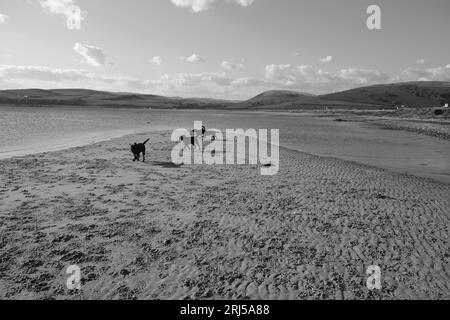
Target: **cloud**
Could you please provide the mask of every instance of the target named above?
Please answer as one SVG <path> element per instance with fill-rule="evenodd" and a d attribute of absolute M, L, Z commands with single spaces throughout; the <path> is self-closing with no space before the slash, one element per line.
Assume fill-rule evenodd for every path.
<path fill-rule="evenodd" d="M 171 0 L 172 3 L 178 7 L 189 8 L 194 12 L 200 12 L 205 11 L 209 9 L 213 3 L 220 1 L 218 0 Z M 234 2 L 244 7 L 247 7 L 251 5 L 255 0 L 227 0 L 233 2 Z"/>
<path fill-rule="evenodd" d="M 251 6 L 250 5 L 254 2 L 256 1 L 254 0 L 237 0 L 237 3 L 245 7 Z"/>
<path fill-rule="evenodd" d="M 302 82 L 308 82 L 315 81 L 317 77 L 317 74 L 313 67 L 304 65 L 295 67 L 289 64 L 283 65 L 277 65 L 274 64 L 266 66 L 266 78 L 277 83 L 287 85 L 291 85 Z"/>
<path fill-rule="evenodd" d="M 225 73 L 180 73 L 172 75 L 164 75 L 157 79 L 151 80 L 120 76 L 104 76 L 82 69 L 62 69 L 39 66 L 30 66 L 0 65 L 0 82 L 5 81 L 12 84 L 12 87 L 46 87 L 54 88 L 77 87 L 84 87 L 92 89 L 118 91 L 135 90 L 147 92 L 154 92 L 163 93 L 170 95 L 181 93 L 187 95 L 191 95 L 196 92 L 200 97 L 207 93 L 221 92 L 227 88 L 231 88 L 232 79 Z"/>
<path fill-rule="evenodd" d="M 62 69 L 39 66 L 30 66 L 0 65 L 0 80 L 17 81 L 21 83 L 30 82 L 38 83 L 37 88 L 46 84 L 61 86 L 73 85 L 73 83 L 79 83 L 90 84 L 94 87 L 99 84 L 116 86 L 120 84 L 120 91 L 125 88 L 144 89 L 154 89 L 168 87 L 174 89 L 178 89 L 182 87 L 189 88 L 203 86 L 212 86 L 223 87 L 230 86 L 232 79 L 228 77 L 226 73 L 179 73 L 172 76 L 167 74 L 155 80 L 143 80 L 135 78 L 118 76 L 112 77 L 108 77 L 93 73 L 83 69 Z"/>
<path fill-rule="evenodd" d="M 81 69 L 62 69 L 39 66 L 27 66 L 5 65 L 0 65 L 0 80 L 6 81 L 20 87 L 50 87 L 54 88 L 58 87 L 62 88 L 69 87 L 84 87 L 101 90 L 119 90 L 123 91 L 124 88 L 131 89 L 147 89 L 152 81 L 138 79 L 129 77 L 107 77 L 100 75 Z"/>
<path fill-rule="evenodd" d="M 0 58 L 3 59 L 12 59 L 15 57 L 11 54 L 7 53 L 3 54 L 0 54 Z"/>
<path fill-rule="evenodd" d="M 159 79 L 150 81 L 150 85 L 152 92 L 156 92 L 160 94 L 174 96 L 172 95 L 198 97 L 207 97 L 234 98 L 240 94 L 237 90 L 233 90 L 231 86 L 232 79 L 225 73 L 214 73 L 204 72 L 202 73 L 179 73 L 172 75 L 166 74 L 160 77 Z M 245 93 L 246 96 L 249 93 Z"/>
<path fill-rule="evenodd" d="M 81 22 L 84 21 L 84 18 L 80 8 L 77 6 L 75 0 L 40 0 L 41 7 L 50 13 L 54 14 L 61 15 L 66 18 L 68 27 L 69 27 L 71 20 L 72 22 L 75 14 L 76 14 L 81 26 Z M 78 8 L 80 12 L 77 12 Z M 77 29 L 80 27 L 74 27 Z"/>
<path fill-rule="evenodd" d="M 54 69 L 46 67 L 36 66 L 20 66 L 0 65 L 0 78 L 3 78 L 13 80 L 38 80 L 48 82 L 54 82 L 67 80 L 68 81 L 72 81 L 85 80 L 91 77 L 89 71 L 74 69 Z"/>
<path fill-rule="evenodd" d="M 440 67 L 424 69 L 410 68 L 403 71 L 401 76 L 402 80 L 421 81 L 450 81 L 450 64 Z"/>
<path fill-rule="evenodd" d="M 268 85 L 267 81 L 260 79 L 252 77 L 246 77 L 244 78 L 239 78 L 232 81 L 231 84 L 234 87 L 242 88 L 245 87 L 255 87 L 259 86 Z"/>
<path fill-rule="evenodd" d="M 202 62 L 206 61 L 204 59 L 200 57 L 196 54 L 194 52 L 194 54 L 188 57 L 180 57 L 180 59 L 190 63 Z"/>
<path fill-rule="evenodd" d="M 423 65 L 427 64 L 427 61 L 426 60 L 422 58 L 422 59 L 417 60 L 416 64 L 417 63 L 419 65 Z"/>
<path fill-rule="evenodd" d="M 159 56 L 155 56 L 149 60 L 150 63 L 155 65 L 160 66 L 162 63 L 162 58 Z"/>
<path fill-rule="evenodd" d="M 345 89 L 360 85 L 367 85 L 391 81 L 392 79 L 390 75 L 375 70 L 371 70 L 356 68 L 343 69 L 333 73 L 328 72 L 321 69 L 316 70 L 311 66 L 307 65 L 293 66 L 289 64 L 283 65 L 273 65 L 266 66 L 266 79 L 276 84 L 286 87 L 295 87 L 304 90 L 312 90 L 316 92 L 326 92 Z"/>
<path fill-rule="evenodd" d="M 327 64 L 325 63 L 330 63 L 334 61 L 332 60 L 334 60 L 332 56 L 327 56 L 319 60 L 322 61 L 320 62 Z"/>
<path fill-rule="evenodd" d="M 93 46 L 79 43 L 76 43 L 73 48 L 77 53 L 84 57 L 87 63 L 89 64 L 97 67 L 104 66 L 106 62 L 106 58 L 104 53 L 102 49 L 98 47 Z"/>
<path fill-rule="evenodd" d="M 4 14 L 0 13 L 0 24 L 5 24 L 6 22 L 9 17 L 10 16 L 8 16 Z"/>
<path fill-rule="evenodd" d="M 347 81 L 347 83 L 358 85 L 360 84 L 363 85 L 375 83 L 381 83 L 386 82 L 392 80 L 391 76 L 376 70 L 372 70 L 357 68 L 349 68 L 338 71 L 335 78 L 339 81 Z"/>
<path fill-rule="evenodd" d="M 226 73 L 204 73 L 195 73 L 197 74 L 189 73 L 180 73 L 170 76 L 167 74 L 163 76 L 158 80 L 151 81 L 155 85 L 174 86 L 183 86 L 192 87 L 202 85 L 206 85 L 211 84 L 219 86 L 229 86 L 232 80 L 228 77 Z"/>
<path fill-rule="evenodd" d="M 341 69 L 335 72 L 329 72 L 306 65 L 295 66 L 288 64 L 272 64 L 265 67 L 265 77 L 250 77 L 234 78 L 229 76 L 226 72 L 218 73 L 205 72 L 199 73 L 179 73 L 171 75 L 167 74 L 152 80 L 141 79 L 123 76 L 104 76 L 81 69 L 61 69 L 38 66 L 22 66 L 0 65 L 0 81 L 3 87 L 22 88 L 33 87 L 50 88 L 81 87 L 99 90 L 148 92 L 154 94 L 229 98 L 247 98 L 265 90 L 280 89 L 296 90 L 320 94 L 349 89 L 356 87 L 382 83 L 389 83 L 399 81 L 415 81 L 419 80 L 440 81 L 450 81 L 450 64 L 441 67 L 425 69 L 410 68 L 403 71 L 400 75 L 392 76 L 377 70 L 354 68 Z"/>
<path fill-rule="evenodd" d="M 244 69 L 244 65 L 242 64 L 238 64 L 226 61 L 224 61 L 221 63 L 221 67 L 228 70 L 233 70 Z"/>

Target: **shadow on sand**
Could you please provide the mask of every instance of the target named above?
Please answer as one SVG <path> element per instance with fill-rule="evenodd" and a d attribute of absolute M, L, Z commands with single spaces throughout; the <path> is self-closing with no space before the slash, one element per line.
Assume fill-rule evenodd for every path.
<path fill-rule="evenodd" d="M 153 161 L 152 164 L 166 168 L 179 168 L 183 165 L 177 165 L 171 162 L 165 162 Z"/>

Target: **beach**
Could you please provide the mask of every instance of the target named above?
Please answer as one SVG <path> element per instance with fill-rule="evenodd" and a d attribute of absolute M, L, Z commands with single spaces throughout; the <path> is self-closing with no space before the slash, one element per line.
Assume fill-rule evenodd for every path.
<path fill-rule="evenodd" d="M 412 299 L 450 299 L 449 238 L 450 185 L 438 181 L 390 171 L 350 161 L 280 148 L 280 172 L 274 176 L 261 176 L 258 166 L 250 165 L 174 165 L 169 157 L 172 147 L 169 130 L 118 138 L 65 150 L 0 160 L 0 298 L 7 299 Z M 146 163 L 132 161 L 128 143 L 149 138 Z M 366 285 L 368 266 L 377 265 L 381 268 L 382 290 L 369 290 Z M 71 265 L 80 266 L 82 279 L 80 290 L 68 290 L 66 269 Z"/>

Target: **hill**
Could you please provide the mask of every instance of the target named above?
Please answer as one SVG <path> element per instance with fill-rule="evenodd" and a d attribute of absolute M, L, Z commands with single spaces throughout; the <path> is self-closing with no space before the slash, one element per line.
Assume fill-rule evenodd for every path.
<path fill-rule="evenodd" d="M 177 108 L 190 109 L 212 108 L 217 109 L 259 109 L 284 110 L 307 109 L 340 108 L 355 109 L 379 109 L 393 108 L 400 106 L 425 108 L 438 107 L 450 102 L 450 82 L 404 82 L 406 83 L 384 84 L 364 87 L 317 96 L 300 92 L 281 90 L 266 91 L 246 101 L 234 101 L 204 98 L 193 98 L 167 97 L 156 95 L 132 93 L 116 93 L 83 89 L 66 89 L 44 90 L 40 89 L 6 90 L 0 91 L 0 104 L 41 105 L 57 105 L 123 107 L 133 107 L 171 109 Z"/>
<path fill-rule="evenodd" d="M 349 108 L 368 109 L 393 108 L 402 106 L 409 107 L 439 107 L 450 101 L 450 82 L 407 82 L 403 83 L 386 84 L 363 87 L 339 92 L 316 96 L 293 91 L 286 91 L 282 90 L 268 91 L 235 105 L 236 108 L 285 110 L 302 109 L 335 108 Z"/>
<path fill-rule="evenodd" d="M 405 82 L 407 83 L 386 84 L 352 89 L 345 91 L 319 96 L 324 100 L 334 100 L 348 102 L 356 102 L 389 106 L 427 107 L 438 107 L 446 103 L 450 100 L 450 82 Z"/>
<path fill-rule="evenodd" d="M 52 90 L 32 89 L 22 89 L 20 90 L 6 90 L 0 91 L 0 104 L 43 105 L 90 106 L 119 107 L 131 107 L 154 108 L 168 109 L 179 108 L 218 108 L 230 105 L 234 102 L 229 101 L 210 99 L 202 99 L 190 98 L 188 99 L 167 97 L 147 94 L 125 93 L 116 93 L 83 89 L 56 89 Z"/>

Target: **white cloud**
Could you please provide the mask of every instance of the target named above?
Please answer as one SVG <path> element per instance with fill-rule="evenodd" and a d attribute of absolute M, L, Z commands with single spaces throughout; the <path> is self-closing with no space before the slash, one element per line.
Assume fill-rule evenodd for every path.
<path fill-rule="evenodd" d="M 182 86 L 193 87 L 195 86 L 212 84 L 220 86 L 229 86 L 232 80 L 228 77 L 226 73 L 208 73 L 197 73 L 196 74 L 190 73 L 179 73 L 172 76 L 167 74 L 163 76 L 158 80 L 151 81 L 154 85 L 176 86 Z"/>
<path fill-rule="evenodd" d="M 15 57 L 11 54 L 7 53 L 5 54 L 0 54 L 0 59 L 9 59 L 7 60 L 12 59 Z"/>
<path fill-rule="evenodd" d="M 77 53 L 84 57 L 87 63 L 89 64 L 97 67 L 104 66 L 106 62 L 106 58 L 104 53 L 102 49 L 98 47 L 93 46 L 79 43 L 76 43 L 73 48 Z"/>
<path fill-rule="evenodd" d="M 245 7 L 249 6 L 254 2 L 256 1 L 254 0 L 237 0 L 237 3 Z"/>
<path fill-rule="evenodd" d="M 233 70 L 244 69 L 244 65 L 242 64 L 238 64 L 226 61 L 224 61 L 221 63 L 221 67 L 228 70 Z"/>
<path fill-rule="evenodd" d="M 88 71 L 75 69 L 54 69 L 46 67 L 36 66 L 20 66 L 0 65 L 0 78 L 15 80 L 38 80 L 47 82 L 67 80 L 69 81 L 84 80 L 90 77 L 90 73 Z"/>
<path fill-rule="evenodd" d="M 213 3 L 220 1 L 218 0 L 171 0 L 171 2 L 175 5 L 179 7 L 189 8 L 194 12 L 201 12 L 209 9 Z M 255 0 L 228 0 L 236 3 L 242 6 L 247 7 L 251 5 Z"/>
<path fill-rule="evenodd" d="M 164 75 L 158 79 L 149 82 L 153 92 L 157 92 L 160 94 L 173 96 L 174 95 L 182 96 L 209 97 L 217 97 L 226 98 L 235 97 L 240 94 L 237 90 L 233 90 L 231 86 L 232 79 L 225 73 L 212 73 L 205 72 L 201 73 L 180 73 L 172 75 Z"/>
<path fill-rule="evenodd" d="M 99 90 L 122 91 L 137 91 L 171 96 L 176 95 L 186 96 L 234 98 L 247 98 L 265 90 L 280 89 L 286 89 L 302 91 L 320 94 L 343 90 L 361 86 L 399 81 L 415 81 L 420 80 L 441 81 L 450 81 L 450 64 L 445 66 L 427 69 L 407 69 L 400 75 L 394 77 L 379 71 L 356 68 L 350 68 L 329 72 L 306 65 L 294 66 L 289 64 L 283 65 L 266 65 L 265 77 L 251 77 L 233 78 L 225 73 L 179 73 L 171 75 L 167 74 L 159 78 L 151 80 L 120 76 L 104 76 L 81 69 L 59 69 L 37 66 L 20 66 L 0 65 L 0 82 L 3 86 L 28 88 L 33 87 L 49 88 L 82 87 Z"/>
<path fill-rule="evenodd" d="M 74 0 L 40 0 L 41 7 L 50 13 L 55 14 L 61 15 L 65 17 L 68 24 L 74 16 L 74 8 L 79 8 Z M 85 20 L 81 12 L 79 18 L 80 23 Z"/>
<path fill-rule="evenodd" d="M 327 64 L 325 63 L 330 63 L 334 60 L 332 56 L 327 56 L 319 60 L 322 61 L 320 62 Z"/>
<path fill-rule="evenodd" d="M 428 61 L 422 58 L 422 59 L 417 60 L 416 64 L 417 63 L 419 65 L 424 65 L 428 64 Z"/>
<path fill-rule="evenodd" d="M 55 87 L 79 86 L 78 84 L 90 85 L 93 88 L 106 88 L 111 90 L 117 87 L 122 91 L 129 88 L 147 90 L 164 90 L 164 89 L 177 91 L 184 90 L 188 92 L 194 88 L 226 87 L 231 85 L 232 79 L 228 77 L 226 73 L 179 73 L 172 76 L 166 74 L 158 79 L 154 80 L 145 80 L 129 77 L 118 76 L 112 77 L 107 77 L 82 69 L 60 69 L 41 66 L 30 66 L 0 65 L 0 80 L 13 81 L 24 85 L 29 84 L 36 87 L 50 86 Z"/>
<path fill-rule="evenodd" d="M 316 73 L 313 68 L 314 67 L 304 65 L 295 67 L 289 64 L 283 65 L 276 65 L 272 64 L 266 66 L 266 78 L 269 80 L 279 83 L 279 84 L 290 85 L 301 82 L 308 81 L 312 81 L 317 77 Z"/>
<path fill-rule="evenodd" d="M 161 57 L 159 56 L 155 56 L 149 60 L 150 63 L 155 65 L 160 66 L 162 63 L 163 62 Z"/>
<path fill-rule="evenodd" d="M 409 68 L 403 71 L 402 76 L 402 80 L 409 80 L 432 81 L 450 81 L 450 64 L 440 67 L 425 69 Z"/>
<path fill-rule="evenodd" d="M 351 84 L 359 85 L 359 84 L 363 85 L 377 83 L 381 83 L 386 82 L 392 80 L 390 76 L 377 70 L 372 70 L 357 68 L 349 68 L 338 71 L 336 75 L 336 79 L 346 81 Z"/>
<path fill-rule="evenodd" d="M 232 81 L 231 84 L 234 87 L 255 87 L 269 84 L 264 80 L 252 77 L 246 77 L 244 78 L 239 78 Z"/>
<path fill-rule="evenodd" d="M 6 22 L 9 17 L 10 16 L 8 16 L 4 14 L 0 13 L 0 24 L 5 24 Z"/>
<path fill-rule="evenodd" d="M 129 77 L 107 77 L 100 75 L 81 69 L 61 69 L 38 66 L 28 66 L 0 65 L 0 80 L 7 81 L 21 87 L 50 87 L 54 88 L 77 87 L 84 87 L 101 90 L 118 90 L 123 91 L 124 88 L 133 89 L 147 89 L 151 82 L 147 80 L 142 80 Z"/>
<path fill-rule="evenodd" d="M 390 76 L 376 70 L 370 70 L 354 68 L 343 69 L 337 72 L 333 73 L 328 72 L 321 69 L 316 70 L 311 66 L 305 65 L 297 66 L 293 66 L 289 64 L 285 65 L 273 65 L 266 66 L 266 79 L 276 84 L 286 87 L 295 87 L 304 90 L 312 90 L 316 92 L 325 92 L 339 90 L 361 85 L 360 86 L 386 82 L 393 80 Z"/>
<path fill-rule="evenodd" d="M 190 55 L 192 56 L 186 57 L 180 57 L 180 59 L 190 63 L 200 62 L 204 62 L 205 60 L 197 55 L 197 54 L 193 53 L 195 54 Z"/>

